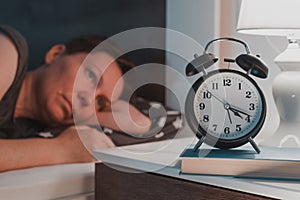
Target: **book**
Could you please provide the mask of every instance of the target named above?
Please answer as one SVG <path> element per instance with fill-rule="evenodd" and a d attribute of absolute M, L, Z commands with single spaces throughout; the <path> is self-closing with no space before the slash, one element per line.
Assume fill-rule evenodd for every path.
<path fill-rule="evenodd" d="M 252 149 L 247 147 L 227 150 L 213 149 L 199 149 L 196 151 L 193 150 L 194 145 L 190 145 L 180 154 L 181 168 L 181 173 L 208 175 L 221 175 L 239 177 L 259 178 L 276 179 L 291 179 L 300 180 L 300 148 L 289 148 L 267 147 L 260 147 L 262 153 L 258 154 Z"/>

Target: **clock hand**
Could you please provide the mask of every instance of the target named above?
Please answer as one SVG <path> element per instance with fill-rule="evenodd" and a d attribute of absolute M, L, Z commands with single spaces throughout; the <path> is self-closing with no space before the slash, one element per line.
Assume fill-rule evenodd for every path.
<path fill-rule="evenodd" d="M 224 100 L 220 98 L 208 90 L 206 91 L 208 92 L 215 98 L 224 105 L 224 109 L 228 110 L 227 111 L 228 117 L 231 124 L 232 124 L 232 121 L 231 116 L 229 111 L 231 107 L 231 105 Z M 236 116 L 240 116 L 242 118 L 239 114 L 238 112 L 234 112 L 234 113 Z"/>
<path fill-rule="evenodd" d="M 230 114 L 229 109 L 227 109 L 227 113 L 229 118 L 230 123 L 232 124 L 232 122 Z"/>
<path fill-rule="evenodd" d="M 234 114 L 236 116 L 240 117 L 242 120 L 243 118 L 239 113 L 239 112 L 235 110 L 234 110 L 231 108 L 228 109 L 231 110 Z"/>
<path fill-rule="evenodd" d="M 241 113 L 248 116 L 252 117 L 252 116 L 241 109 L 234 106 L 233 106 L 224 100 L 212 93 L 211 91 L 207 90 L 206 91 L 208 92 L 216 99 L 223 104 L 225 109 L 227 110 L 231 110 L 234 114 L 236 116 L 240 117 L 242 119 L 244 118 L 239 114 Z M 230 120 L 231 122 L 231 119 L 229 115 Z"/>
<path fill-rule="evenodd" d="M 220 98 L 208 90 L 205 90 L 208 92 L 216 99 L 220 102 L 225 106 L 227 103 L 226 101 Z"/>
<path fill-rule="evenodd" d="M 242 109 L 230 106 L 232 107 L 228 108 L 234 112 L 236 112 L 241 113 L 245 115 L 253 117 L 251 115 L 243 111 Z"/>

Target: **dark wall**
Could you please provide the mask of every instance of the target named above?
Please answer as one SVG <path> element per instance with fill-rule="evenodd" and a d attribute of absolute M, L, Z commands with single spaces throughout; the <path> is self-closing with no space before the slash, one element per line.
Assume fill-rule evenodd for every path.
<path fill-rule="evenodd" d="M 96 34 L 108 37 L 123 31 L 134 28 L 150 26 L 161 27 L 165 27 L 165 0 L 97 0 L 8 0 L 1 4 L 0 9 L 0 24 L 6 24 L 16 28 L 27 38 L 30 51 L 29 69 L 33 69 L 40 65 L 47 50 L 52 44 L 63 42 L 75 36 L 86 34 Z M 153 62 L 164 63 L 164 52 L 147 50 L 143 52 L 131 53 L 130 58 L 137 64 L 141 64 L 149 62 Z M 152 89 L 139 92 L 143 95 L 152 99 L 163 101 L 164 92 L 162 88 L 154 86 Z M 154 91 L 156 95 L 148 95 Z"/>

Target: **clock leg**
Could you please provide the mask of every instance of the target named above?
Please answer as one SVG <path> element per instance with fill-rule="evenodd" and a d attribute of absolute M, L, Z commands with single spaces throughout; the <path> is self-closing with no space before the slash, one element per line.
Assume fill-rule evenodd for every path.
<path fill-rule="evenodd" d="M 259 155 L 260 151 L 260 150 L 257 145 L 251 137 L 249 137 L 248 140 L 252 146 Z"/>
<path fill-rule="evenodd" d="M 197 143 L 193 149 L 194 153 L 195 152 L 197 151 L 204 141 L 205 137 L 202 136 Z"/>

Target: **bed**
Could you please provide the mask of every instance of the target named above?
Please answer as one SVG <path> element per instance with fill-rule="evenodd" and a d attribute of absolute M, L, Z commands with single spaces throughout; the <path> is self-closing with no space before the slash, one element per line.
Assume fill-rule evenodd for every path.
<path fill-rule="evenodd" d="M 22 199 L 22 200 L 58 199 L 87 200 L 94 199 L 94 163 L 85 163 L 81 164 L 68 164 L 40 167 L 4 172 L 0 173 L 0 199 L 6 200 L 17 200 Z"/>

